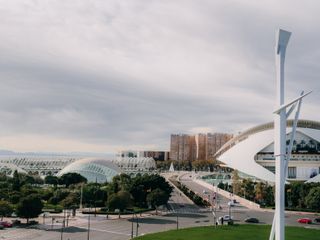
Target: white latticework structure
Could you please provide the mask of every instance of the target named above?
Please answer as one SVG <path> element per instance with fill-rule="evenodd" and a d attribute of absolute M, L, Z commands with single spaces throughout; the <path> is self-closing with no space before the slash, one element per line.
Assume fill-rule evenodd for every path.
<path fill-rule="evenodd" d="M 97 182 L 99 183 L 110 182 L 114 176 L 118 175 L 121 171 L 116 164 L 109 160 L 104 159 L 92 158 L 85 158 L 87 159 L 82 159 L 74 162 L 69 165 L 62 170 L 57 174 L 57 176 L 61 176 L 64 174 L 73 172 L 74 173 L 78 173 L 83 176 L 90 182 Z"/>
<path fill-rule="evenodd" d="M 150 157 L 119 157 L 111 161 L 114 163 L 123 171 L 127 173 L 131 173 L 146 172 L 152 171 L 156 169 L 156 164 L 154 159 Z"/>

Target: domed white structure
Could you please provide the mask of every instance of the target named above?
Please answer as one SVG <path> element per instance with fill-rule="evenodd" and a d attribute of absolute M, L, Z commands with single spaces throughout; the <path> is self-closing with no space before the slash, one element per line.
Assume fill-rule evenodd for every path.
<path fill-rule="evenodd" d="M 226 164 L 230 167 L 263 180 L 274 182 L 275 178 L 274 172 L 275 170 L 274 143 L 274 127 L 273 123 L 266 123 L 268 124 L 259 125 L 241 133 L 229 141 L 217 152 L 216 156 L 218 160 Z M 288 166 L 288 180 L 298 180 L 305 181 L 311 179 L 320 173 L 320 122 L 305 120 L 299 120 L 297 126 L 297 131 L 293 145 L 291 159 Z M 292 120 L 287 120 L 287 139 L 290 139 L 291 134 Z"/>
<path fill-rule="evenodd" d="M 62 175 L 67 173 L 71 173 L 71 172 L 80 174 L 85 177 L 88 181 L 89 182 L 94 182 L 103 183 L 107 181 L 110 182 L 114 176 L 118 175 L 121 171 L 118 166 L 111 161 L 110 160 L 95 158 L 88 158 L 84 159 L 78 160 L 70 164 L 60 171 L 57 175 L 58 176 L 62 176 Z"/>

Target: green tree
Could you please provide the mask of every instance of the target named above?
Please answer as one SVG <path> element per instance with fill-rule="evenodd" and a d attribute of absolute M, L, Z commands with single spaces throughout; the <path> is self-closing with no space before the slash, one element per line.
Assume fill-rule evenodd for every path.
<path fill-rule="evenodd" d="M 254 196 L 255 196 L 254 192 L 255 188 L 254 183 L 251 179 L 243 179 L 241 186 L 243 193 L 244 197 L 249 200 L 252 201 L 254 200 Z"/>
<path fill-rule="evenodd" d="M 72 184 L 85 183 L 87 182 L 87 179 L 81 175 L 77 173 L 66 173 L 61 176 L 58 183 L 66 185 L 66 187 L 68 187 Z"/>
<path fill-rule="evenodd" d="M 11 216 L 12 212 L 13 212 L 13 208 L 9 202 L 0 200 L 0 212 L 1 220 L 3 220 L 3 217 Z"/>
<path fill-rule="evenodd" d="M 111 195 L 108 199 L 107 203 L 107 207 L 111 210 L 119 209 L 119 216 L 120 218 L 120 213 L 124 211 L 126 209 L 132 207 L 132 198 L 129 192 L 125 191 L 120 191 L 117 193 L 115 193 Z"/>
<path fill-rule="evenodd" d="M 256 201 L 261 204 L 262 203 L 266 204 L 265 203 L 265 197 L 266 193 L 265 188 L 265 184 L 261 182 L 258 182 L 255 186 L 254 190 L 255 198 L 254 196 L 255 201 Z"/>
<path fill-rule="evenodd" d="M 63 207 L 65 209 L 74 209 L 78 207 L 80 199 L 79 194 L 75 192 L 71 192 L 67 197 L 60 202 L 60 203 Z"/>
<path fill-rule="evenodd" d="M 147 201 L 151 206 L 156 208 L 156 215 L 157 213 L 157 207 L 161 205 L 163 205 L 167 203 L 170 197 L 167 193 L 162 190 L 158 188 L 157 188 L 147 195 Z"/>
<path fill-rule="evenodd" d="M 21 186 L 20 176 L 19 175 L 17 171 L 18 170 L 15 170 L 13 175 L 12 182 L 12 190 L 15 191 L 19 191 Z"/>
<path fill-rule="evenodd" d="M 22 218 L 26 218 L 28 223 L 30 218 L 32 218 L 39 217 L 37 216 L 41 213 L 43 206 L 43 204 L 39 196 L 35 194 L 31 194 L 31 195 L 25 197 L 21 199 L 17 205 L 16 210 L 17 216 Z"/>
<path fill-rule="evenodd" d="M 57 186 L 59 182 L 59 178 L 55 176 L 46 176 L 44 180 L 46 184 L 50 184 L 56 186 Z"/>
<path fill-rule="evenodd" d="M 306 200 L 306 204 L 308 208 L 316 211 L 320 211 L 320 187 L 315 187 L 311 189 L 305 200 Z"/>
<path fill-rule="evenodd" d="M 241 188 L 241 183 L 239 175 L 237 170 L 234 170 L 232 176 L 232 190 L 235 195 L 239 195 Z"/>

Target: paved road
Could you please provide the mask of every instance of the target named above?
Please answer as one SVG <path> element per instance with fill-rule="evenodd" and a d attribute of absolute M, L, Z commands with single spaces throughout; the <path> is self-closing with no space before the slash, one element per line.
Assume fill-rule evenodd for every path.
<path fill-rule="evenodd" d="M 273 211 L 268 209 L 264 210 L 252 210 L 240 205 L 235 205 L 237 206 L 231 208 L 231 214 L 235 218 L 236 222 L 243 223 L 245 218 L 252 217 L 258 218 L 262 223 L 267 224 L 272 224 L 273 216 Z M 185 185 L 189 188 L 203 196 L 203 190 L 212 194 L 214 194 L 209 189 L 202 186 L 193 181 L 195 175 L 188 173 L 180 175 L 180 179 L 181 183 Z M 313 219 L 317 216 L 311 213 L 287 212 L 286 211 L 285 217 L 286 225 L 291 226 L 304 226 L 297 222 L 298 218 L 307 217 Z M 229 210 L 228 203 L 230 200 L 218 194 L 218 200 L 219 204 L 223 208 L 217 212 L 217 216 L 221 216 L 229 214 Z M 320 229 L 320 225 L 313 224 L 308 226 L 309 227 Z"/>

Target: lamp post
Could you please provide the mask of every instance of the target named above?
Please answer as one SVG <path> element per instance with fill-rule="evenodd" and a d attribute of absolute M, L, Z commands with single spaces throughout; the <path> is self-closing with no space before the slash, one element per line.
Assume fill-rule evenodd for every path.
<path fill-rule="evenodd" d="M 65 222 L 65 220 L 63 220 L 62 223 L 61 232 L 60 236 L 60 240 L 63 240 L 63 234 Z"/>
<path fill-rule="evenodd" d="M 87 235 L 87 240 L 91 239 L 90 238 L 90 219 L 91 221 L 90 216 L 91 215 L 89 210 L 88 218 L 88 222 Z"/>
<path fill-rule="evenodd" d="M 136 215 L 136 237 L 138 237 L 138 233 L 139 223 L 137 213 Z"/>
<path fill-rule="evenodd" d="M 131 223 L 132 221 L 131 230 L 131 239 L 133 239 L 134 223 L 134 212 L 133 212 L 132 216 L 132 220 Z"/>

